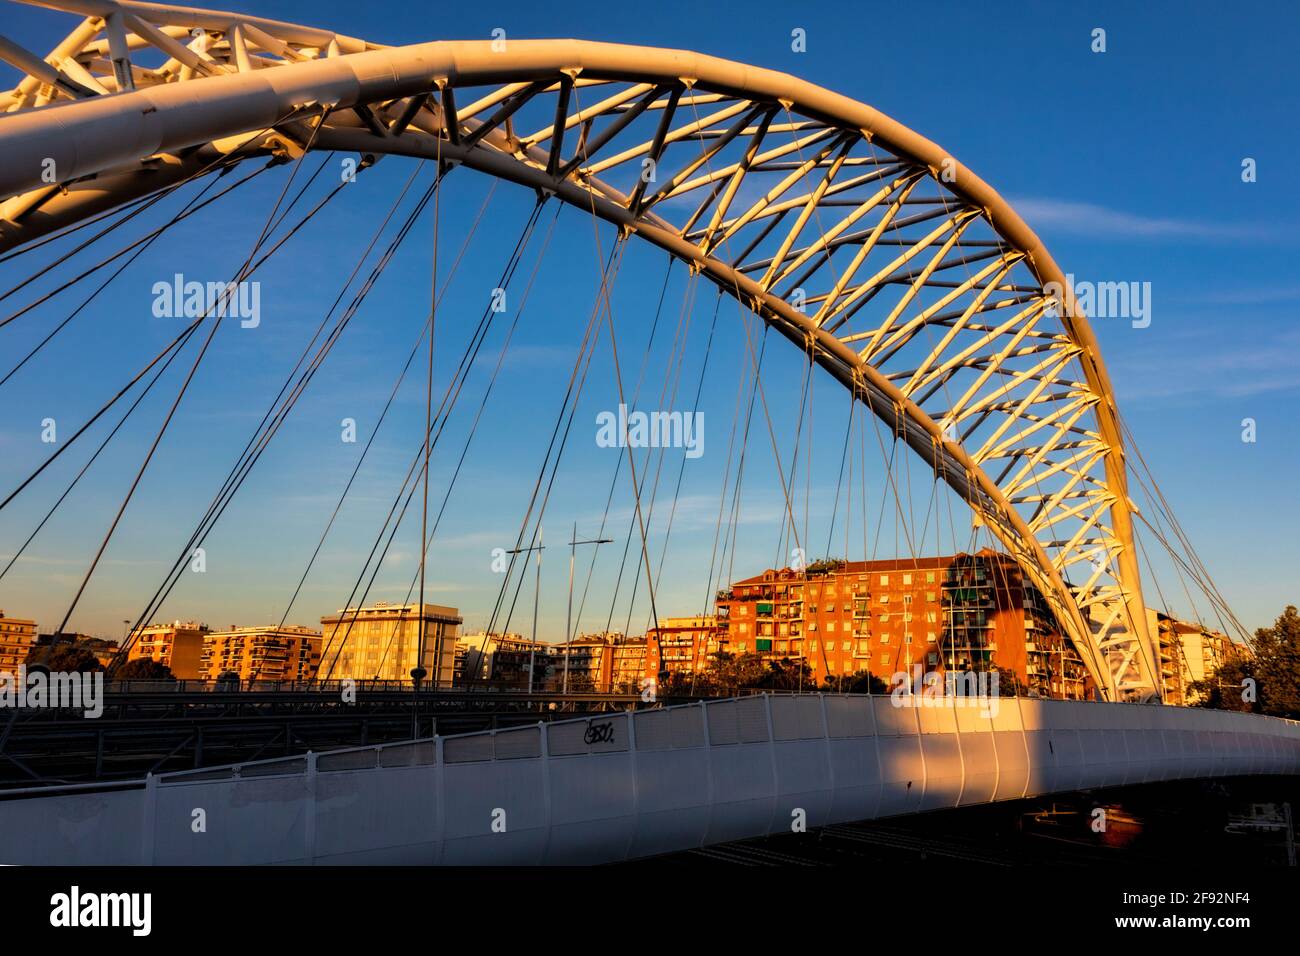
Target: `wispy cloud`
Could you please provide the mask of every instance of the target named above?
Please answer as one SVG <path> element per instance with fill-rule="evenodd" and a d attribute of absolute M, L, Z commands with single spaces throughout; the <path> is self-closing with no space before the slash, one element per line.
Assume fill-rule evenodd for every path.
<path fill-rule="evenodd" d="M 1271 305 L 1292 302 L 1300 302 L 1300 285 L 1266 287 L 1249 287 L 1233 289 L 1216 289 L 1197 294 L 1195 301 L 1205 304 L 1250 306 L 1248 305 Z"/>
<path fill-rule="evenodd" d="M 1089 203 L 1045 198 L 1023 197 L 1009 200 L 1011 204 L 1034 230 L 1049 229 L 1054 231 L 1098 238 L 1216 241 L 1234 242 L 1251 241 L 1270 241 L 1286 235 L 1287 231 L 1273 225 L 1261 224 L 1222 224 L 1175 217 L 1150 216 Z"/>
<path fill-rule="evenodd" d="M 1192 341 L 1189 348 L 1173 356 L 1166 350 L 1158 350 L 1149 357 L 1127 356 L 1111 362 L 1113 377 L 1122 400 L 1172 398 L 1191 396 L 1232 398 L 1300 389 L 1300 367 L 1294 359 L 1300 347 L 1300 330 L 1287 330 L 1271 336 L 1258 336 L 1248 343 L 1232 346 L 1219 341 Z"/>
<path fill-rule="evenodd" d="M 577 347 L 567 349 L 561 346 L 511 344 L 501 367 L 506 370 L 517 370 L 527 368 L 562 366 L 573 363 Z M 499 347 L 489 353 L 485 352 L 475 358 L 473 364 L 476 369 L 494 369 L 499 359 L 500 353 Z"/>

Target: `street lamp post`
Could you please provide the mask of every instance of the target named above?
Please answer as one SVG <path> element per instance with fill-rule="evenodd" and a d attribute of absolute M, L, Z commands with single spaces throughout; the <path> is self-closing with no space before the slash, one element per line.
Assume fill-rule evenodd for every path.
<path fill-rule="evenodd" d="M 612 543 L 613 539 L 592 539 L 580 541 L 576 539 L 576 523 L 575 521 L 570 543 L 571 549 L 569 566 L 568 607 L 566 615 L 566 647 L 562 693 L 568 694 L 569 663 L 571 654 L 572 626 L 572 605 L 575 559 L 577 546 L 590 544 L 598 546 L 603 543 Z"/>
<path fill-rule="evenodd" d="M 537 640 L 538 610 L 540 590 L 540 580 L 541 552 L 545 549 L 542 544 L 543 536 L 542 528 L 538 527 L 537 545 L 529 547 L 514 549 L 506 553 L 517 554 L 533 552 L 537 553 L 536 565 L 534 607 L 529 667 L 528 694 L 533 692 Z"/>

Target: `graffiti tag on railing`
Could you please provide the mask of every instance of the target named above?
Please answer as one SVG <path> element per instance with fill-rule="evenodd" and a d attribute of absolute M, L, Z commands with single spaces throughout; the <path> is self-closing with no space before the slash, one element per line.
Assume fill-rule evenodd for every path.
<path fill-rule="evenodd" d="M 584 735 L 584 742 L 589 745 L 600 743 L 613 743 L 615 738 L 614 731 L 614 725 L 612 721 L 599 724 L 589 724 Z"/>

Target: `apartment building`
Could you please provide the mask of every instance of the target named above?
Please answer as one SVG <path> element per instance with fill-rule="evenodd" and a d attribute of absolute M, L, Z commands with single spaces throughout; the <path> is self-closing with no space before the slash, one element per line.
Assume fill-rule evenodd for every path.
<path fill-rule="evenodd" d="M 647 677 L 652 677 L 654 672 L 647 672 L 647 639 L 643 637 L 621 637 L 613 642 L 611 649 L 611 665 L 610 690 L 615 693 L 634 693 L 641 690 L 641 681 Z"/>
<path fill-rule="evenodd" d="M 204 642 L 211 629 L 205 624 L 194 621 L 161 623 L 147 625 L 131 633 L 128 661 L 145 658 L 154 660 L 168 667 L 176 679 L 202 679 L 206 676 L 203 667 Z"/>
<path fill-rule="evenodd" d="M 36 642 L 36 621 L 6 616 L 4 611 L 0 609 L 0 671 L 12 673 L 17 673 L 18 668 L 26 661 L 29 652 Z"/>
<path fill-rule="evenodd" d="M 722 649 L 721 636 L 716 616 L 704 616 L 661 618 L 657 627 L 648 629 L 645 641 L 644 675 L 655 678 L 662 673 L 685 672 L 700 672 L 708 668 L 710 656 Z"/>
<path fill-rule="evenodd" d="M 235 674 L 240 680 L 283 681 L 306 681 L 315 678 L 320 661 L 322 639 L 320 632 L 301 626 L 263 626 L 231 627 L 225 630 L 211 632 L 206 638 L 201 663 L 205 678 L 213 681 L 224 675 Z"/>
<path fill-rule="evenodd" d="M 321 618 L 323 644 L 319 672 L 320 679 L 384 680 L 410 682 L 412 670 L 419 665 L 426 671 L 425 687 L 451 687 L 454 681 L 457 632 L 462 620 L 456 608 L 431 604 L 392 604 L 378 602 L 371 606 L 342 609 L 338 613 Z M 419 653 L 422 621 L 425 632 L 423 656 Z"/>
<path fill-rule="evenodd" d="M 535 690 L 545 689 L 556 673 L 555 664 L 554 645 L 532 640 L 518 635 L 497 638 L 491 657 L 488 679 L 492 684 L 510 688 L 525 689 L 531 684 Z"/>
<path fill-rule="evenodd" d="M 577 636 L 565 643 L 555 645 L 556 669 L 560 690 L 565 687 L 565 674 L 567 669 L 567 688 L 573 692 L 608 692 L 611 686 L 612 674 L 613 641 L 622 634 L 592 634 Z"/>
<path fill-rule="evenodd" d="M 898 672 L 910 672 L 918 664 L 927 670 L 1011 670 L 1017 680 L 1042 695 L 1077 698 L 1087 694 L 1084 670 L 1043 599 L 1008 556 L 987 549 L 975 554 L 852 562 L 820 561 L 803 570 L 773 569 L 735 583 L 717 595 L 717 620 L 726 651 L 735 654 L 756 653 L 768 660 L 803 660 L 818 680 L 869 672 L 887 682 Z"/>
<path fill-rule="evenodd" d="M 1198 623 L 1183 621 L 1162 613 L 1158 617 L 1162 649 L 1168 645 L 1175 662 L 1172 679 L 1166 678 L 1166 702 L 1194 705 L 1200 701 L 1202 695 L 1190 685 L 1194 683 L 1213 679 L 1219 668 L 1230 661 L 1247 656 L 1251 653 L 1249 646 L 1235 642 L 1224 633 L 1210 629 Z"/>

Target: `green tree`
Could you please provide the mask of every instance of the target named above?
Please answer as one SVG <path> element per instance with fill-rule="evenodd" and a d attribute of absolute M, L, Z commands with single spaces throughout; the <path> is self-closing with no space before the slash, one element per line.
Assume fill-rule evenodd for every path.
<path fill-rule="evenodd" d="M 1257 681 L 1262 712 L 1269 715 L 1300 719 L 1300 612 L 1292 605 L 1285 608 L 1272 627 L 1257 629 L 1255 636 L 1255 660 L 1254 675 Z"/>
<path fill-rule="evenodd" d="M 713 655 L 704 676 L 710 681 L 716 693 L 733 694 L 741 689 L 759 686 L 766 670 L 763 660 L 759 655 L 750 653 L 738 655 L 720 651 Z"/>
<path fill-rule="evenodd" d="M 29 667 L 38 664 L 45 666 L 51 672 L 74 673 L 91 673 L 103 669 L 98 660 L 92 652 L 85 648 L 69 643 L 62 643 L 55 646 L 46 659 L 42 660 L 49 645 L 40 645 L 32 647 L 29 651 L 26 662 Z"/>
<path fill-rule="evenodd" d="M 833 693 L 874 694 L 887 694 L 890 690 L 889 684 L 883 679 L 873 674 L 869 670 L 863 669 L 852 674 L 843 676 L 829 675 L 824 679 L 820 689 L 825 692 Z"/>
<path fill-rule="evenodd" d="M 1208 680 L 1193 683 L 1192 690 L 1201 696 L 1200 706 L 1258 713 L 1300 720 L 1300 613 L 1294 605 L 1288 605 L 1271 627 L 1257 629 L 1254 635 L 1254 658 L 1236 657 L 1224 662 Z M 1247 699 L 1242 685 L 1253 679 L 1255 692 L 1254 701 Z"/>
<path fill-rule="evenodd" d="M 113 677 L 119 680 L 139 680 L 168 681 L 176 679 L 168 666 L 149 658 L 137 658 L 126 662 L 114 672 Z"/>
<path fill-rule="evenodd" d="M 1259 712 L 1256 703 L 1247 701 L 1243 692 L 1245 681 L 1253 677 L 1254 663 L 1243 657 L 1235 657 L 1220 664 L 1216 671 L 1203 680 L 1191 682 L 1188 687 L 1189 697 L 1196 698 L 1196 706 L 1212 709 L 1231 710 L 1242 712 Z"/>
<path fill-rule="evenodd" d="M 703 697 L 712 696 L 718 692 L 713 677 L 707 670 L 697 674 L 687 671 L 673 671 L 668 674 L 666 679 L 660 682 L 657 688 L 657 696 L 662 697 Z"/>
<path fill-rule="evenodd" d="M 839 558 L 826 557 L 816 560 L 808 564 L 805 569 L 806 573 L 811 576 L 822 575 L 837 571 L 846 566 L 846 560 Z"/>
<path fill-rule="evenodd" d="M 1029 692 L 1028 684 L 1020 678 L 1014 669 L 1006 669 L 990 668 L 990 679 L 993 673 L 997 673 L 997 694 L 1002 697 L 1015 697 L 1028 696 Z M 989 688 L 992 693 L 992 681 Z"/>
<path fill-rule="evenodd" d="M 800 690 L 811 691 L 815 685 L 813 671 L 805 661 L 787 658 L 768 661 L 751 686 L 766 689 L 794 691 Z"/>

